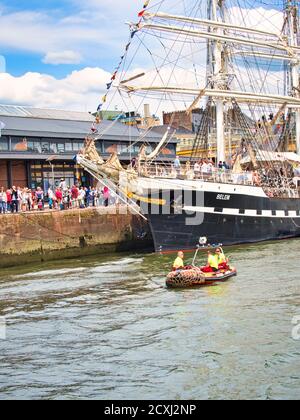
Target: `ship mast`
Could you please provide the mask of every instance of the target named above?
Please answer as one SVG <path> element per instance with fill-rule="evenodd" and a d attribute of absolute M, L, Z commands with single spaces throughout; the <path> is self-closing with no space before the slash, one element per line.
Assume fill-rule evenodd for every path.
<path fill-rule="evenodd" d="M 208 40 L 208 60 L 207 64 L 208 74 L 208 84 L 212 90 L 226 90 L 228 86 L 227 56 L 225 43 L 215 40 Z M 216 124 L 217 146 L 217 162 L 225 161 L 225 141 L 224 118 L 224 99 L 219 98 L 215 100 L 216 108 Z M 225 0 L 208 0 L 208 19 L 215 22 L 225 22 Z M 209 31 L 214 32 L 219 35 L 225 35 L 225 32 L 223 28 L 210 27 Z"/>
<path fill-rule="evenodd" d="M 193 101 L 192 106 L 202 98 L 215 103 L 217 116 L 216 121 L 218 156 L 219 161 L 225 161 L 225 134 L 224 125 L 226 104 L 236 102 L 260 106 L 267 104 L 281 107 L 284 103 L 286 108 L 295 110 L 297 122 L 297 149 L 300 154 L 300 95 L 299 84 L 300 54 L 297 0 L 284 0 L 286 4 L 284 33 L 276 33 L 271 30 L 244 26 L 229 22 L 225 17 L 227 10 L 225 6 L 226 0 L 207 0 L 207 19 L 197 17 L 177 15 L 172 13 L 158 12 L 152 13 L 148 11 L 143 14 L 142 22 L 137 25 L 130 22 L 131 31 L 142 32 L 162 37 L 166 34 L 184 42 L 206 40 L 208 45 L 207 64 L 207 81 L 204 87 L 188 87 L 183 84 L 173 84 L 173 79 L 166 83 L 145 85 L 145 72 L 120 82 L 119 89 L 129 95 L 137 93 L 158 93 L 172 95 L 185 95 Z M 234 90 L 230 89 L 229 60 L 234 56 L 247 56 L 247 55 L 273 61 L 283 61 L 289 66 L 288 91 L 283 95 L 271 93 L 264 93 L 261 89 L 257 92 L 245 90 Z M 128 82 L 141 80 L 141 84 L 130 84 Z"/>
<path fill-rule="evenodd" d="M 294 0 L 286 0 L 286 33 L 291 47 L 299 47 L 299 39 L 300 35 L 298 18 L 299 16 L 299 7 Z M 288 79 L 288 83 L 290 86 L 291 92 L 288 93 L 294 97 L 300 99 L 300 89 L 299 76 L 300 68 L 299 61 L 295 62 L 291 62 L 289 66 Z M 300 154 L 300 109 L 295 109 L 296 133 L 296 139 L 297 153 Z"/>

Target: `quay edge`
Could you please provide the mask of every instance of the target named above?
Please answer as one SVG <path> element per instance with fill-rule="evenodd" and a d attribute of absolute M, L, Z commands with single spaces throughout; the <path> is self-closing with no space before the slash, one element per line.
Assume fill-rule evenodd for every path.
<path fill-rule="evenodd" d="M 19 266 L 34 262 L 44 262 L 93 255 L 115 252 L 125 252 L 137 250 L 153 250 L 153 242 L 148 224 L 141 218 L 128 212 L 123 208 L 117 212 L 114 208 L 90 208 L 90 209 L 58 211 L 49 211 L 20 214 L 8 214 L 0 216 L 0 268 Z"/>

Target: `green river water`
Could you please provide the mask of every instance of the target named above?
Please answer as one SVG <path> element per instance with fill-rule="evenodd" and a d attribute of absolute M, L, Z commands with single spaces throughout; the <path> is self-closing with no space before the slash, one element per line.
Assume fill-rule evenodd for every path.
<path fill-rule="evenodd" d="M 75 399 L 79 398 L 100 399 L 300 399 L 300 343 L 292 332 L 299 331 L 292 323 L 298 315 L 300 321 L 300 240 L 287 241 L 226 249 L 233 263 L 238 269 L 238 276 L 226 283 L 200 289 L 168 290 L 164 287 L 165 276 L 172 264 L 173 256 L 163 256 L 151 254 L 113 255 L 65 261 L 0 271 L 0 314 L 2 325 L 2 338 L 0 342 L 0 399 Z M 6 340 L 3 335 L 6 321 Z"/>

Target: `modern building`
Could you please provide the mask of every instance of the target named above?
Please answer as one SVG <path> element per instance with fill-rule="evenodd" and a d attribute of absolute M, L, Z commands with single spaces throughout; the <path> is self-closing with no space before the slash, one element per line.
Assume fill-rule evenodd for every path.
<path fill-rule="evenodd" d="M 85 138 L 90 131 L 94 118 L 91 114 L 79 112 L 39 109 L 17 106 L 0 105 L 0 126 L 1 130 L 0 143 L 0 186 L 8 187 L 14 185 L 22 187 L 27 186 L 33 189 L 39 186 L 47 190 L 49 186 L 58 185 L 62 177 L 70 185 L 76 183 L 86 185 L 92 183 L 89 175 L 80 167 L 76 165 L 74 157 L 83 146 Z M 161 135 L 153 131 L 144 132 L 136 127 L 123 124 L 117 120 L 113 121 L 104 120 L 99 127 L 98 139 L 96 144 L 99 151 L 104 158 L 113 153 L 118 153 L 120 160 L 126 163 L 138 154 L 142 143 L 148 145 L 149 152 L 153 150 L 161 140 Z M 159 157 L 163 160 L 175 159 L 177 142 L 174 138 Z"/>
<path fill-rule="evenodd" d="M 183 158 L 189 158 L 193 155 L 200 158 L 206 156 L 216 159 L 217 153 L 216 114 L 216 108 L 212 106 L 210 120 L 212 124 L 208 129 L 206 144 L 201 146 L 195 151 L 194 146 L 197 135 L 201 129 L 201 125 L 205 116 L 205 112 L 203 108 L 194 109 L 191 113 L 187 113 L 186 110 L 169 113 L 163 113 L 163 118 L 164 124 L 176 129 L 176 137 L 178 141 L 177 148 L 177 154 Z M 240 126 L 239 120 L 234 110 L 229 110 L 225 115 L 225 124 L 224 128 L 225 136 L 225 147 L 227 159 L 231 160 L 232 157 L 241 146 L 241 141 L 244 136 L 244 131 Z M 259 121 L 255 121 L 246 114 L 243 114 L 243 117 L 248 126 L 254 130 L 261 125 L 264 120 L 265 130 L 267 132 L 272 130 L 276 133 L 273 140 L 273 146 L 277 146 L 278 138 L 278 133 L 282 130 L 286 120 L 279 115 L 275 124 L 270 126 L 272 120 L 275 114 L 264 116 Z M 291 152 L 296 152 L 295 114 L 292 112 L 289 125 L 292 128 L 290 137 L 283 139 L 284 144 L 279 146 Z"/>
<path fill-rule="evenodd" d="M 169 112 L 163 112 L 163 124 L 168 125 L 178 130 L 185 130 L 191 132 L 191 131 L 196 132 L 201 123 L 204 113 L 204 108 L 195 108 L 190 114 L 185 110 L 181 111 Z"/>
<path fill-rule="evenodd" d="M 160 119 L 156 115 L 152 115 L 150 111 L 150 105 L 146 104 L 144 106 L 144 114 L 143 116 L 135 111 L 122 113 L 115 111 L 105 111 L 101 112 L 102 119 L 118 119 L 122 123 L 131 126 L 136 126 L 140 130 L 146 130 L 151 127 L 160 126 Z"/>

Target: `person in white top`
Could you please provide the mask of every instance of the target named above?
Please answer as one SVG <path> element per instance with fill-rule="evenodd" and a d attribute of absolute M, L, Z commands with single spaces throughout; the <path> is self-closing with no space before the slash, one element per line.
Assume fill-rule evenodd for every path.
<path fill-rule="evenodd" d="M 201 171 L 201 167 L 199 163 L 197 161 L 194 166 L 194 170 L 195 178 L 198 179 L 200 178 Z"/>
<path fill-rule="evenodd" d="M 65 181 L 62 177 L 60 184 L 59 183 L 59 188 L 62 189 L 60 190 L 64 192 L 68 190 L 66 189 L 68 189 Z"/>
<path fill-rule="evenodd" d="M 80 208 L 84 208 L 85 206 L 85 201 L 86 193 L 83 187 L 81 187 L 79 191 L 78 199 L 79 205 Z"/>
<path fill-rule="evenodd" d="M 0 214 L 8 212 L 7 211 L 7 196 L 6 192 L 3 187 L 1 187 L 0 192 Z"/>
<path fill-rule="evenodd" d="M 208 165 L 208 174 L 211 175 L 213 174 L 214 170 L 214 166 L 211 160 L 210 162 L 209 160 Z"/>
<path fill-rule="evenodd" d="M 207 162 L 208 161 L 204 161 L 201 168 L 201 171 L 204 177 L 208 176 L 209 172 L 209 166 Z"/>
<path fill-rule="evenodd" d="M 28 190 L 29 189 L 25 188 L 21 191 L 21 207 L 23 212 L 25 212 L 29 210 L 28 205 L 28 200 L 29 196 L 28 194 Z"/>

